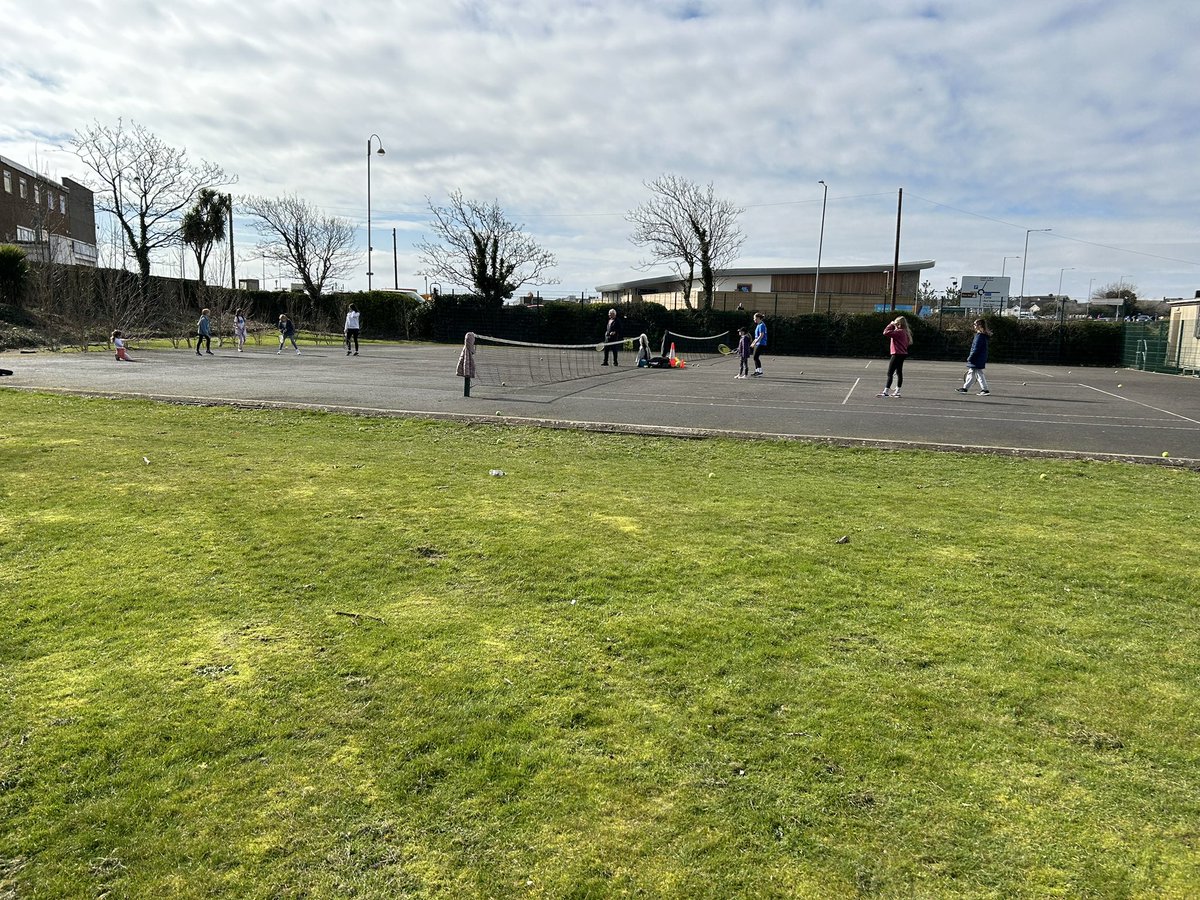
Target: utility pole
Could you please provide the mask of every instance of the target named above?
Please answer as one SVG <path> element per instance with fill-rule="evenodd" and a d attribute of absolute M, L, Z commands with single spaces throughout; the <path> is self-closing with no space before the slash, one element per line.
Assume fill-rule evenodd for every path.
<path fill-rule="evenodd" d="M 891 311 L 895 312 L 896 307 L 899 276 L 899 263 L 902 205 L 903 190 L 901 186 L 898 192 L 898 202 L 896 236 L 891 295 Z"/>
<path fill-rule="evenodd" d="M 228 238 L 229 242 L 231 278 L 231 288 L 236 290 L 237 286 L 235 264 L 236 266 L 234 242 L 233 207 L 232 194 L 226 194 L 226 201 L 227 211 L 229 218 L 229 234 Z"/>

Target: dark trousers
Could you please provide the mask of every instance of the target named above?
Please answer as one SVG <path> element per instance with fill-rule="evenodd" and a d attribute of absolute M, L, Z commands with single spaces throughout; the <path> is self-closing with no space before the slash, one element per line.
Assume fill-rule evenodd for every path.
<path fill-rule="evenodd" d="M 766 348 L 761 346 L 755 346 L 753 356 L 756 369 L 761 369 L 761 354 L 764 353 Z"/>
<path fill-rule="evenodd" d="M 608 365 L 610 352 L 612 357 L 612 364 L 617 367 L 618 363 L 618 356 L 617 358 L 618 348 L 615 344 L 614 346 L 605 346 L 604 351 L 604 355 L 602 365 Z"/>
<path fill-rule="evenodd" d="M 906 358 L 906 354 L 892 354 L 887 373 L 887 379 L 886 386 L 890 388 L 893 382 L 893 376 L 896 380 L 896 387 L 901 389 L 903 382 L 903 365 Z"/>
<path fill-rule="evenodd" d="M 359 349 L 359 335 L 360 329 L 346 329 L 345 334 L 345 345 L 348 352 L 352 349 L 356 354 Z"/>
<path fill-rule="evenodd" d="M 205 350 L 211 352 L 211 335 L 203 335 L 197 334 L 196 351 L 198 355 L 201 353 L 201 343 L 205 343 Z"/>

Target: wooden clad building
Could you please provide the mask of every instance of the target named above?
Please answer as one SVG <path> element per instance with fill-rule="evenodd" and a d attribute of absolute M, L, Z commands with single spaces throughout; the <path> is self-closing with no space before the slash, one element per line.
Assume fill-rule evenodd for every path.
<path fill-rule="evenodd" d="M 716 273 L 714 307 L 720 309 L 736 309 L 740 303 L 743 309 L 763 311 L 770 315 L 792 315 L 815 312 L 870 312 L 891 304 L 893 269 L 889 264 L 864 266 L 822 266 L 818 275 L 816 267 L 736 268 L 720 270 Z M 684 298 L 678 277 L 660 276 L 597 286 L 604 303 L 653 302 L 672 308 L 696 308 L 703 290 L 698 280 L 693 284 L 690 298 Z M 922 270 L 934 268 L 933 260 L 900 263 L 896 307 L 915 310 Z"/>

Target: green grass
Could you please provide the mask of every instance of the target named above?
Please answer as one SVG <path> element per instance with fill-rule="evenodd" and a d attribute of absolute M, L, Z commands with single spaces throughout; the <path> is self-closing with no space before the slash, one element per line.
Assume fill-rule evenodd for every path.
<path fill-rule="evenodd" d="M 1194 472 L 1156 467 L 830 448 L 783 442 L 686 441 L 284 412 L 171 406 L 0 393 L 0 897 L 707 897 L 760 896 L 1191 897 L 1200 892 L 1200 670 L 1197 627 L 1200 483 Z"/>

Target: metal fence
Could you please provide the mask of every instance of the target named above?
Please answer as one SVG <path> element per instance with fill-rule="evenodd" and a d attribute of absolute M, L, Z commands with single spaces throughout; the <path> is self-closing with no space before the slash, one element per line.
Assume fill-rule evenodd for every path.
<path fill-rule="evenodd" d="M 1200 375 L 1200 340 L 1178 321 L 1173 329 L 1171 321 L 1163 319 L 1157 321 L 1142 323 L 1125 323 L 1123 330 L 1122 355 L 1122 366 L 1146 371 L 1169 374 Z"/>

